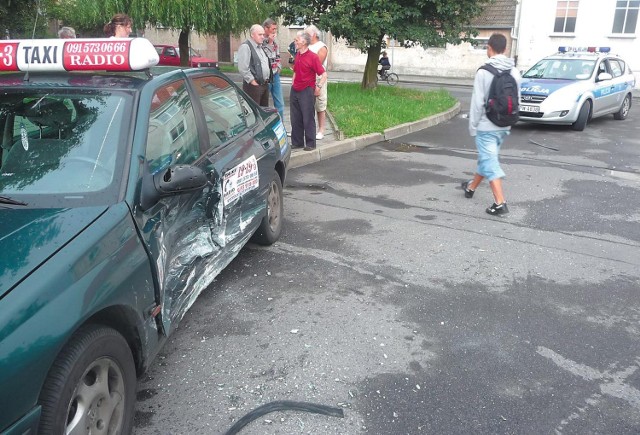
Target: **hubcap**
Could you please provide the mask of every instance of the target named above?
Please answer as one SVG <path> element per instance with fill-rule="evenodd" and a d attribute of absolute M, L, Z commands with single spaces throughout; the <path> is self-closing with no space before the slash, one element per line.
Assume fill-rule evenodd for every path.
<path fill-rule="evenodd" d="M 125 390 L 123 374 L 119 366 L 111 358 L 99 358 L 88 367 L 77 385 L 68 407 L 66 433 L 70 435 L 81 434 L 114 434 L 120 431 L 124 422 Z"/>
<path fill-rule="evenodd" d="M 274 232 L 277 227 L 280 219 L 280 198 L 276 182 L 271 182 L 268 198 L 268 205 L 267 210 L 270 229 Z"/>

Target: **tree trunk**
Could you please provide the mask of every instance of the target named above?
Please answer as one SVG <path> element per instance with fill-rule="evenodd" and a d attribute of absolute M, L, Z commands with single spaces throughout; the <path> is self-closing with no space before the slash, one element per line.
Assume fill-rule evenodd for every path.
<path fill-rule="evenodd" d="M 382 36 L 378 43 L 374 46 L 370 46 L 367 51 L 367 60 L 361 86 L 362 89 L 371 89 L 377 87 L 378 81 L 377 71 L 378 67 L 378 63 L 381 51 Z"/>
<path fill-rule="evenodd" d="M 189 57 L 190 52 L 189 47 L 189 32 L 190 32 L 189 28 L 183 28 L 180 33 L 179 38 L 180 64 L 182 66 L 190 66 Z"/>

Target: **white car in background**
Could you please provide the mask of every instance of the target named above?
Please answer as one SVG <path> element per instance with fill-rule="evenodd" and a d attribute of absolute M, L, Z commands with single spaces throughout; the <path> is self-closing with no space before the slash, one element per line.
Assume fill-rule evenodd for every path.
<path fill-rule="evenodd" d="M 573 130 L 582 131 L 592 118 L 613 114 L 614 119 L 621 120 L 627 118 L 632 102 L 632 90 L 635 85 L 635 78 L 627 63 L 616 55 L 611 55 L 609 47 L 593 47 L 583 48 L 559 47 L 559 53 L 544 58 L 524 73 L 521 85 L 520 120 L 526 122 L 552 124 L 571 125 Z"/>

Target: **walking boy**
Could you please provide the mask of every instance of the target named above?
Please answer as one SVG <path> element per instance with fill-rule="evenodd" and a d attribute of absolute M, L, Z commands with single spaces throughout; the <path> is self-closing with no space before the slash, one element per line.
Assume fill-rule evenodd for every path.
<path fill-rule="evenodd" d="M 472 198 L 478 186 L 484 178 L 488 179 L 494 198 L 494 203 L 486 209 L 487 213 L 493 215 L 502 215 L 509 212 L 502 188 L 502 178 L 506 175 L 499 164 L 499 152 L 504 139 L 510 132 L 510 126 L 502 127 L 496 125 L 488 119 L 485 109 L 490 89 L 494 76 L 490 71 L 481 68 L 476 73 L 474 82 L 469 115 L 469 134 L 474 137 L 478 153 L 477 169 L 473 179 L 462 183 L 462 187 L 466 198 Z M 507 58 L 504 54 L 506 47 L 506 39 L 504 35 L 495 33 L 489 38 L 487 52 L 489 59 L 488 64 L 500 71 L 510 71 L 517 84 L 519 102 L 520 73 L 515 69 L 513 59 Z"/>

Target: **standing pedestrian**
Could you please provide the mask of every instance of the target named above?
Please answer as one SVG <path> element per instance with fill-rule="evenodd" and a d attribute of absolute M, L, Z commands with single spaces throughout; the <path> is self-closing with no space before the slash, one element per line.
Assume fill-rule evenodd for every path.
<path fill-rule="evenodd" d="M 314 25 L 310 25 L 304 30 L 311 38 L 311 43 L 308 49 L 317 54 L 324 69 L 326 72 L 327 66 L 327 58 L 328 50 L 326 44 L 321 41 L 318 28 Z M 318 130 L 316 135 L 316 139 L 321 140 L 324 136 L 326 120 L 327 92 L 326 82 L 320 87 L 320 92 L 315 101 L 315 108 L 318 120 Z"/>
<path fill-rule="evenodd" d="M 297 51 L 296 59 L 293 68 L 294 72 L 290 96 L 291 136 L 293 148 L 302 148 L 306 151 L 313 151 L 316 147 L 316 131 L 314 107 L 315 99 L 320 93 L 321 87 L 326 84 L 327 74 L 317 54 L 308 49 L 311 42 L 309 34 L 299 31 L 295 40 Z M 320 76 L 320 81 L 316 81 L 316 76 Z"/>
<path fill-rule="evenodd" d="M 109 23 L 106 24 L 103 29 L 106 37 L 124 38 L 129 37 L 132 31 L 132 27 L 133 23 L 131 18 L 127 15 L 122 13 L 118 13 L 113 16 Z"/>
<path fill-rule="evenodd" d="M 243 90 L 259 105 L 265 107 L 269 105 L 269 90 L 268 86 L 272 73 L 268 58 L 263 49 L 263 45 L 265 38 L 265 30 L 260 24 L 254 24 L 250 29 L 250 37 L 245 42 L 241 44 L 238 50 L 238 68 L 243 80 Z"/>
<path fill-rule="evenodd" d="M 72 39 L 76 38 L 76 33 L 74 28 L 66 26 L 63 26 L 58 32 L 58 37 L 62 39 Z"/>
<path fill-rule="evenodd" d="M 510 126 L 502 127 L 495 125 L 486 115 L 486 105 L 494 75 L 489 71 L 481 68 L 476 73 L 474 82 L 469 115 L 469 134 L 474 137 L 478 153 L 477 169 L 473 179 L 462 183 L 462 187 L 466 198 L 472 198 L 478 186 L 484 178 L 488 179 L 494 198 L 494 203 L 486 209 L 487 213 L 493 215 L 501 215 L 509 212 L 502 185 L 502 178 L 506 175 L 499 164 L 499 154 L 500 148 L 505 138 L 510 132 Z M 504 35 L 495 33 L 489 38 L 487 52 L 489 59 L 487 64 L 500 71 L 509 71 L 519 86 L 521 79 L 520 74 L 514 66 L 514 60 L 503 55 L 506 49 L 506 39 Z"/>
<path fill-rule="evenodd" d="M 267 18 L 263 23 L 266 39 L 265 37 L 264 48 L 270 62 L 272 73 L 272 77 L 268 86 L 275 106 L 282 120 L 284 121 L 284 101 L 281 86 L 280 75 L 281 67 L 281 58 L 278 45 L 275 39 L 277 35 L 277 24 L 272 18 Z"/>

